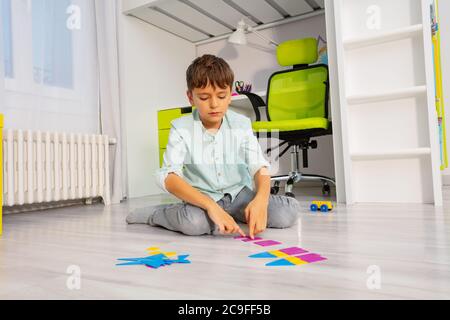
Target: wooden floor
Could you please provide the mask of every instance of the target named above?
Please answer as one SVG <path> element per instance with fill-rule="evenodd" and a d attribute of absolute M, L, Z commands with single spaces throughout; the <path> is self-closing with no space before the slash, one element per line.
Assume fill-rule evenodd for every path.
<path fill-rule="evenodd" d="M 250 259 L 249 255 L 265 250 L 253 244 L 239 242 L 228 237 L 190 237 L 146 225 L 127 225 L 124 218 L 131 209 L 147 205 L 171 202 L 171 198 L 158 196 L 136 199 L 106 208 L 102 204 L 9 215 L 4 216 L 4 233 L 0 240 L 0 299 L 450 299 L 450 190 L 445 190 L 445 209 L 437 209 L 430 205 L 359 205 L 352 207 L 338 206 L 332 214 L 311 214 L 308 210 L 308 203 L 320 190 L 311 189 L 301 195 L 303 209 L 297 225 L 287 230 L 268 230 L 261 236 L 283 242 L 283 246 L 299 246 L 327 257 L 328 261 L 293 267 L 265 267 L 265 261 Z M 165 250 L 189 254 L 192 264 L 178 264 L 154 270 L 141 266 L 115 267 L 116 259 L 120 257 L 137 257 L 145 255 L 145 249 L 150 246 L 158 246 Z M 72 291 L 66 286 L 70 279 L 67 270 L 70 265 L 79 266 L 81 273 L 81 289 Z M 369 289 L 366 283 L 375 277 L 367 271 L 371 265 L 380 270 L 380 289 Z"/>

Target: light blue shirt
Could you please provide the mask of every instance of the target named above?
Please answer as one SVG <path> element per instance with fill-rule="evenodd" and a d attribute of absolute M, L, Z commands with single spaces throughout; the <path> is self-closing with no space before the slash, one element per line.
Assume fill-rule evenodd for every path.
<path fill-rule="evenodd" d="M 165 181 L 169 173 L 174 173 L 181 177 L 192 186 L 201 192 L 209 196 L 216 202 L 226 194 L 230 194 L 233 200 L 238 193 L 246 186 L 254 191 L 253 182 L 254 175 L 263 167 L 269 168 L 270 164 L 264 157 L 258 141 L 253 132 L 250 119 L 229 109 L 223 119 L 221 127 L 216 133 L 212 134 L 205 129 L 199 117 L 198 110 L 195 109 L 192 114 L 177 119 L 172 121 L 169 138 L 162 168 L 156 171 L 156 181 L 160 188 L 166 192 Z"/>

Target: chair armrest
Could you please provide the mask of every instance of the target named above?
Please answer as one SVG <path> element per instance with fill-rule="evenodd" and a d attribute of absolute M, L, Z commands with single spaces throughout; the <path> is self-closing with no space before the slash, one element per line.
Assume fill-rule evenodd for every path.
<path fill-rule="evenodd" d="M 261 115 L 259 109 L 261 107 L 266 107 L 266 104 L 262 98 L 258 95 L 254 93 L 249 92 L 237 91 L 239 94 L 247 96 L 251 103 L 256 117 L 256 121 L 261 121 Z"/>

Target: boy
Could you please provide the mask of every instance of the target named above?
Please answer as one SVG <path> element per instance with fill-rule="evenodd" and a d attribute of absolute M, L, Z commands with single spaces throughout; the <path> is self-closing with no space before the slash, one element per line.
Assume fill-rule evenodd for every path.
<path fill-rule="evenodd" d="M 230 103 L 234 77 L 233 71 L 223 59 L 212 55 L 205 55 L 194 60 L 186 72 L 188 90 L 187 95 L 191 105 L 196 107 L 192 114 L 172 121 L 169 139 L 165 154 L 163 167 L 157 172 L 157 182 L 163 190 L 172 194 L 183 201 L 182 203 L 137 209 L 126 217 L 128 223 L 147 223 L 153 226 L 159 226 L 188 235 L 221 234 L 245 234 L 235 220 L 248 223 L 248 234 L 251 238 L 268 228 L 286 228 L 295 224 L 300 207 L 298 202 L 292 198 L 270 195 L 269 163 L 265 160 L 258 142 L 252 131 L 251 119 L 227 109 Z M 254 179 L 256 189 L 252 188 Z"/>

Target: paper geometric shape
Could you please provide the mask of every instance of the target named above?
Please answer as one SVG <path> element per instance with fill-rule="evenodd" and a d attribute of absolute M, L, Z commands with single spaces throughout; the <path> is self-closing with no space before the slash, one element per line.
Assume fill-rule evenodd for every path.
<path fill-rule="evenodd" d="M 251 258 L 273 258 L 278 257 L 272 253 L 268 252 L 264 252 L 262 253 L 255 254 L 248 256 Z"/>
<path fill-rule="evenodd" d="M 278 245 L 282 243 L 277 241 L 271 240 L 264 240 L 262 241 L 254 242 L 254 244 L 265 247 L 269 246 Z"/>
<path fill-rule="evenodd" d="M 290 266 L 306 264 L 308 263 L 302 260 L 295 257 L 285 257 L 287 258 L 277 260 L 266 264 L 266 266 Z"/>
<path fill-rule="evenodd" d="M 244 242 L 249 242 L 263 240 L 263 239 L 259 237 L 255 237 L 252 239 L 249 237 L 245 237 L 247 238 L 240 240 Z"/>
<path fill-rule="evenodd" d="M 251 239 L 250 236 L 235 236 L 237 237 L 233 237 L 233 239 L 238 240 L 240 240 L 244 242 L 249 242 L 254 241 L 263 240 L 262 238 L 258 237 L 254 237 L 254 239 Z"/>
<path fill-rule="evenodd" d="M 292 257 L 288 257 L 284 258 L 284 259 L 289 261 L 294 264 L 297 265 L 307 264 L 308 263 L 298 258 L 294 257 L 290 256 Z"/>
<path fill-rule="evenodd" d="M 266 264 L 266 266 L 294 266 L 295 264 L 285 259 L 280 259 Z"/>
<path fill-rule="evenodd" d="M 298 258 L 308 263 L 312 263 L 327 260 L 327 258 L 326 258 L 314 253 L 312 253 L 310 254 L 295 256 Z"/>
<path fill-rule="evenodd" d="M 126 262 L 115 264 L 118 266 L 144 265 L 151 268 L 157 268 L 175 263 L 183 263 L 181 264 L 192 263 L 186 258 L 190 255 L 181 255 L 176 259 L 170 259 L 163 253 L 155 254 L 147 257 L 135 258 L 119 258 L 118 261 L 124 261 Z"/>
<path fill-rule="evenodd" d="M 306 250 L 298 247 L 292 247 L 288 248 L 277 250 L 292 256 L 305 253 L 309 251 Z"/>

